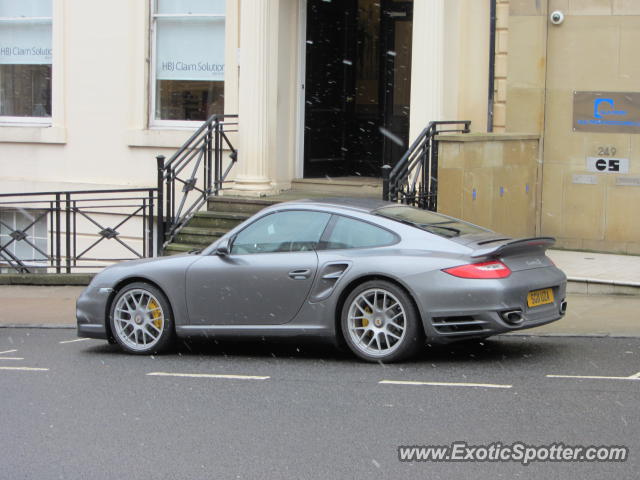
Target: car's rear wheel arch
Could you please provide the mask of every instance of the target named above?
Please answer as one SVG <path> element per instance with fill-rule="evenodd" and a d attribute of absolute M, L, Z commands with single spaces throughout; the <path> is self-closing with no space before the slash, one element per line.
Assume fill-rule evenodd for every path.
<path fill-rule="evenodd" d="M 133 283 L 144 283 L 152 286 L 159 290 L 165 297 L 169 306 L 171 318 L 175 318 L 173 315 L 173 307 L 169 297 L 161 286 L 145 277 L 128 277 L 128 278 L 121 280 L 113 289 L 106 304 L 105 317 L 105 325 L 108 339 L 113 341 L 114 337 L 111 328 L 110 316 L 111 312 L 112 304 L 120 290 Z M 175 322 L 173 322 L 173 327 L 175 331 Z"/>
<path fill-rule="evenodd" d="M 338 301 L 336 305 L 336 309 L 334 313 L 334 327 L 336 334 L 336 339 L 340 346 L 346 346 L 346 342 L 342 333 L 341 322 L 342 309 L 347 298 L 352 291 L 360 285 L 366 282 L 374 280 L 382 281 L 386 281 L 393 284 L 404 291 L 408 296 L 414 307 L 421 325 L 422 327 L 422 313 L 411 291 L 401 282 L 394 278 L 386 275 L 374 274 L 376 275 L 366 275 L 353 280 L 344 288 L 342 290 Z"/>

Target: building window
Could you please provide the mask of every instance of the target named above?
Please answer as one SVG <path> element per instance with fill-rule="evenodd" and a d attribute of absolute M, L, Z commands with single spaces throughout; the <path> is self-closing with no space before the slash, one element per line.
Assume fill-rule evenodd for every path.
<path fill-rule="evenodd" d="M 50 122 L 52 107 L 52 0 L 0 0 L 0 119 L 3 123 Z"/>
<path fill-rule="evenodd" d="M 154 58 L 152 75 L 151 124 L 163 125 L 206 120 L 211 114 L 224 114 L 224 90 L 225 0 L 154 0 L 152 33 Z"/>
<path fill-rule="evenodd" d="M 45 212 L 37 210 L 18 209 L 2 209 L 0 213 L 0 274 L 4 269 L 16 264 L 16 260 L 20 260 L 23 264 L 33 267 L 43 267 L 47 265 L 48 258 L 47 254 L 48 250 L 47 216 Z"/>

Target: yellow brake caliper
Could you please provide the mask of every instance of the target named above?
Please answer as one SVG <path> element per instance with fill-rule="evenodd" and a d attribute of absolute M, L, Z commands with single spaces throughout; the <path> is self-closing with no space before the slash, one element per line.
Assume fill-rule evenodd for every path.
<path fill-rule="evenodd" d="M 152 299 L 149 303 L 148 306 L 151 311 L 151 313 L 153 320 L 153 325 L 160 331 L 162 327 L 162 317 L 159 305 Z"/>
<path fill-rule="evenodd" d="M 369 320 L 366 318 L 362 318 L 362 327 L 367 327 L 369 324 Z M 370 307 L 366 306 L 364 309 L 364 310 L 367 314 L 371 315 L 373 312 Z"/>

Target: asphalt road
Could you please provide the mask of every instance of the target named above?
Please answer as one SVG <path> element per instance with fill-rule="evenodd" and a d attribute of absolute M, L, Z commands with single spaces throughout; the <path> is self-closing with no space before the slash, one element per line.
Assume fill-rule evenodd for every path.
<path fill-rule="evenodd" d="M 640 448 L 640 378 L 628 378 L 640 372 L 640 338 L 508 337 L 452 347 L 429 347 L 415 362 L 393 365 L 365 364 L 327 347 L 276 343 L 197 343 L 165 356 L 135 357 L 122 354 L 117 347 L 95 340 L 76 340 L 73 329 L 5 329 L 0 329 L 0 479 L 216 479 L 220 478 L 297 479 L 414 478 L 418 479 L 491 478 L 543 478 L 547 479 L 638 478 Z M 625 463 L 536 463 L 525 467 L 518 463 L 475 462 L 471 463 L 399 462 L 398 445 L 444 445 L 457 441 L 480 444 L 523 442 L 532 445 L 623 445 L 629 447 L 630 457 Z M 613 378 L 567 378 L 548 375 L 617 377 Z M 384 381 L 425 383 L 379 383 Z M 176 374 L 209 376 L 168 376 Z"/>

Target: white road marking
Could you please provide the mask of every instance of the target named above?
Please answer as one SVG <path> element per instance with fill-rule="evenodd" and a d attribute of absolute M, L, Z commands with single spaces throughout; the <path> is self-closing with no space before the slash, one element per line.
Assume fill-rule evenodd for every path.
<path fill-rule="evenodd" d="M 0 366 L 0 370 L 7 370 L 28 371 L 47 371 L 50 369 L 46 368 L 26 367 L 6 367 Z"/>
<path fill-rule="evenodd" d="M 619 380 L 640 380 L 640 371 L 639 373 L 627 377 L 611 376 L 594 376 L 584 375 L 586 376 L 580 375 L 546 375 L 546 377 L 551 378 L 562 378 L 585 379 L 596 379 Z"/>
<path fill-rule="evenodd" d="M 241 375 L 219 374 L 202 374 L 180 373 L 158 372 L 147 373 L 148 376 L 162 376 L 181 377 L 204 378 L 230 379 L 245 380 L 265 380 L 270 378 L 270 376 L 257 376 Z"/>
<path fill-rule="evenodd" d="M 512 388 L 512 385 L 494 384 L 472 383 L 443 382 L 435 382 L 413 381 L 404 381 L 386 380 L 382 380 L 377 383 L 382 384 L 405 385 L 415 385 L 438 386 L 470 387 L 489 388 L 493 388 L 508 389 Z"/>
<path fill-rule="evenodd" d="M 13 353 L 18 351 L 15 349 L 11 349 L 13 350 L 8 350 L 1 352 L 0 351 L 0 355 L 2 354 Z"/>
<path fill-rule="evenodd" d="M 24 358 L 20 357 L 0 357 L 0 360 L 24 360 Z"/>
<path fill-rule="evenodd" d="M 77 339 L 64 341 L 60 341 L 59 344 L 64 344 L 78 342 L 89 340 L 91 339 L 89 338 L 79 338 Z"/>

